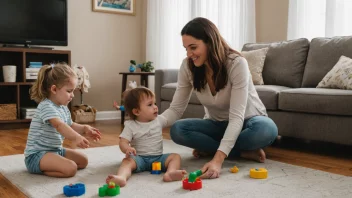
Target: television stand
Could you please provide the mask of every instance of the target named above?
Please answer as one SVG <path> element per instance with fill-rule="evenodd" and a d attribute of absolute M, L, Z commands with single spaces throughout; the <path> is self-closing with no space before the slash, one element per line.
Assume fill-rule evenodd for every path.
<path fill-rule="evenodd" d="M 33 46 L 26 44 L 23 45 L 25 46 L 18 45 L 4 44 L 3 47 L 14 48 L 24 48 L 39 49 L 43 49 L 52 50 L 55 48 L 51 47 L 45 47 L 37 46 Z"/>

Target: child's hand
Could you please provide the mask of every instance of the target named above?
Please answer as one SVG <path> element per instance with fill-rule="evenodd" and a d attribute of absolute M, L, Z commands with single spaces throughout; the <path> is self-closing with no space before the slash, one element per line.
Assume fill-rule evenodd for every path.
<path fill-rule="evenodd" d="M 114 101 L 113 106 L 114 108 L 115 106 L 116 110 L 120 110 L 120 107 L 116 101 Z"/>
<path fill-rule="evenodd" d="M 84 137 L 80 135 L 77 135 L 74 142 L 76 143 L 74 144 L 81 148 L 88 148 L 89 146 L 89 141 Z"/>
<path fill-rule="evenodd" d="M 127 158 L 131 156 L 129 155 L 133 155 L 136 156 L 136 152 L 135 148 L 131 147 L 129 147 L 128 149 L 127 147 L 125 154 L 127 155 L 125 157 Z"/>
<path fill-rule="evenodd" d="M 85 124 L 84 129 L 85 134 L 89 135 L 94 141 L 99 141 L 101 138 L 101 134 L 99 130 L 88 125 L 86 125 Z"/>

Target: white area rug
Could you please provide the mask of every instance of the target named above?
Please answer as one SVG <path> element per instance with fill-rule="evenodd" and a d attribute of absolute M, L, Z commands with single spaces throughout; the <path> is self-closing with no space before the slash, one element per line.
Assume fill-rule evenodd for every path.
<path fill-rule="evenodd" d="M 162 182 L 162 175 L 152 175 L 148 172 L 141 173 L 132 175 L 126 187 L 121 188 L 121 193 L 118 197 L 164 197 L 187 197 L 191 198 L 200 197 L 204 198 L 209 197 L 215 197 L 219 198 L 228 197 L 286 197 L 335 197 L 352 197 L 352 178 L 282 163 L 269 160 L 262 164 L 244 160 L 238 161 L 225 161 L 220 179 L 208 180 L 203 180 L 203 188 L 196 191 L 191 191 L 183 190 L 181 181 L 168 183 Z M 75 177 L 62 179 L 28 174 L 25 168 L 23 155 L 16 155 L 0 157 L 0 172 L 23 192 L 30 197 L 40 198 L 57 197 L 65 197 L 62 190 L 63 186 L 72 183 L 82 182 L 86 184 L 86 194 L 82 197 L 98 197 L 98 188 L 104 184 L 106 176 L 111 173 L 115 173 L 118 166 L 124 156 L 117 146 L 111 146 L 81 150 L 89 156 L 89 164 L 87 168 L 79 171 Z M 191 156 L 191 149 L 177 145 L 169 140 L 164 140 L 164 152 L 179 152 L 183 159 L 183 168 L 190 172 L 200 169 L 207 160 L 203 159 L 199 160 L 195 159 Z M 260 180 L 249 178 L 249 172 L 250 168 L 259 168 L 264 166 L 269 172 L 268 179 Z M 234 175 L 227 170 L 234 165 L 238 166 L 240 171 Z"/>

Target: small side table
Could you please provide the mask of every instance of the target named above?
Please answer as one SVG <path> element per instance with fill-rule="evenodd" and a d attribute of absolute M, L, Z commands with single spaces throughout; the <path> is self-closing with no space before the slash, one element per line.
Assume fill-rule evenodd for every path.
<path fill-rule="evenodd" d="M 153 72 L 121 72 L 118 74 L 122 75 L 122 88 L 121 95 L 122 97 L 122 93 L 126 90 L 127 81 L 127 77 L 130 75 L 136 75 L 140 76 L 140 81 L 142 86 L 147 87 L 148 87 L 148 76 L 153 76 L 156 74 Z M 125 111 L 121 111 L 121 124 L 124 124 L 125 116 Z M 121 105 L 123 105 L 122 102 Z"/>

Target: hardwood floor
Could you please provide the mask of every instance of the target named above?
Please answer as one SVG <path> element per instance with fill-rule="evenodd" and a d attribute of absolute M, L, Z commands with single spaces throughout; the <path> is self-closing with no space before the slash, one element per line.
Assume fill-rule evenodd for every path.
<path fill-rule="evenodd" d="M 268 159 L 305 167 L 311 168 L 341 175 L 352 176 L 352 147 L 325 143 L 313 142 L 307 142 L 300 140 L 288 138 L 282 138 L 278 140 L 271 146 L 265 149 Z M 0 156 L 4 156 L 18 154 L 23 154 L 27 138 L 28 128 L 26 127 L 21 129 L 16 129 L 0 130 Z M 100 130 L 103 134 L 102 140 L 98 142 L 91 142 L 91 147 L 97 147 L 114 145 L 118 145 L 118 137 L 122 129 L 122 127 L 119 120 L 110 120 L 106 121 L 98 121 L 92 125 Z M 20 197 L 27 197 L 13 185 L 4 177 L 0 173 L 0 197 L 5 198 Z M 163 137 L 170 140 L 169 129 L 163 129 Z M 73 148 L 70 143 L 70 142 L 65 140 L 64 147 Z"/>

